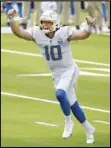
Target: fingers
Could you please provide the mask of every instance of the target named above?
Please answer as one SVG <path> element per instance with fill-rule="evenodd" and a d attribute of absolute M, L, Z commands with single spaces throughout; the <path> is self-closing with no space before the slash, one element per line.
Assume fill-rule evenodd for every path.
<path fill-rule="evenodd" d="M 87 16 L 86 18 L 89 22 L 94 23 L 95 22 L 95 18 L 90 16 Z"/>
<path fill-rule="evenodd" d="M 91 17 L 92 16 L 87 16 L 86 19 L 88 25 L 93 26 L 95 25 L 95 18 Z"/>

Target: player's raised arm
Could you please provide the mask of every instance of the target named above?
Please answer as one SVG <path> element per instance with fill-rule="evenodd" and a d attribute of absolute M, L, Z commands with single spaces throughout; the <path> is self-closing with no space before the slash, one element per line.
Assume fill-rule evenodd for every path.
<path fill-rule="evenodd" d="M 9 10 L 8 15 L 9 20 L 10 18 L 10 23 L 11 29 L 14 34 L 15 35 L 20 38 L 22 38 L 26 40 L 33 41 L 33 39 L 31 35 L 29 35 L 31 34 L 26 31 L 20 28 L 18 24 L 16 22 L 14 18 L 16 14 L 16 11 L 14 9 L 10 9 L 12 10 Z"/>
<path fill-rule="evenodd" d="M 75 40 L 82 40 L 88 38 L 90 36 L 92 29 L 92 27 L 95 23 L 95 18 L 93 18 L 89 16 L 86 17 L 87 24 L 86 28 L 82 31 L 78 32 L 79 31 L 72 33 L 73 34 L 68 37 L 68 41 Z"/>

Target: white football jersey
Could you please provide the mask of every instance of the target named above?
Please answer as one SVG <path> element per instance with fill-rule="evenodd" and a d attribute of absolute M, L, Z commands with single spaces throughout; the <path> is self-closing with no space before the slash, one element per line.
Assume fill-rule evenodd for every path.
<path fill-rule="evenodd" d="M 74 28 L 69 28 L 68 26 L 62 27 L 56 31 L 54 37 L 51 39 L 45 35 L 43 31 L 37 26 L 34 26 L 34 27 L 27 30 L 34 39 L 36 44 L 39 46 L 41 54 L 42 54 L 46 62 L 52 73 L 52 74 L 56 74 L 61 72 L 61 73 L 65 71 L 73 66 L 73 67 L 77 67 L 77 66 L 74 61 L 72 57 L 72 53 L 70 45 L 70 41 L 67 40 L 68 37 L 74 32 Z"/>

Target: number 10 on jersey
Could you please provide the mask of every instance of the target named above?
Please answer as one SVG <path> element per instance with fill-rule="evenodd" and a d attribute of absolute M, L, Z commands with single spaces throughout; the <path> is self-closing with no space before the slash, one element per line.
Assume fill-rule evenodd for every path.
<path fill-rule="evenodd" d="M 61 60 L 62 58 L 61 46 L 60 45 L 57 45 L 53 46 L 49 46 L 51 47 L 47 46 L 44 47 L 45 49 L 46 60 L 48 60 L 48 61 L 52 59 L 52 60 L 56 61 L 54 60 Z"/>

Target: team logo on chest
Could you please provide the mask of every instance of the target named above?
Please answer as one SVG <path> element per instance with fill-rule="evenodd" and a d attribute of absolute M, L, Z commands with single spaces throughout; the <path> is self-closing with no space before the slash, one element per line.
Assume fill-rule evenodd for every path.
<path fill-rule="evenodd" d="M 56 41 L 60 44 L 63 44 L 63 40 L 60 38 Z"/>

